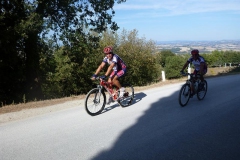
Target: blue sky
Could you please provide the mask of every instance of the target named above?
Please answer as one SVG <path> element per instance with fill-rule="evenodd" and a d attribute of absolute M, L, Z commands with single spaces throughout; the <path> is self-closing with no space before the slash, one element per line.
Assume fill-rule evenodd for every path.
<path fill-rule="evenodd" d="M 178 0 L 128 0 L 124 3 L 120 4 L 115 4 L 114 9 L 116 13 L 113 19 L 117 23 L 120 28 L 119 32 L 123 29 L 130 31 L 136 28 L 139 37 L 145 37 L 147 40 L 162 41 L 189 40 L 194 41 L 208 40 L 206 41 L 223 40 L 240 40 L 240 0 L 186 0 L 182 1 Z"/>

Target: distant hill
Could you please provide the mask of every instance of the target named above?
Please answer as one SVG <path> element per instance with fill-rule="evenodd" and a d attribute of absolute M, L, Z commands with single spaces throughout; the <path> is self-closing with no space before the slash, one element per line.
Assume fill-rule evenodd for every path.
<path fill-rule="evenodd" d="M 225 51 L 227 50 L 240 51 L 240 40 L 230 40 L 212 41 L 182 41 L 178 40 L 180 41 L 160 41 L 156 42 L 156 43 L 158 50 L 170 50 L 174 53 L 179 54 L 188 53 L 193 49 L 197 49 L 202 53 L 209 53 L 215 50 Z"/>

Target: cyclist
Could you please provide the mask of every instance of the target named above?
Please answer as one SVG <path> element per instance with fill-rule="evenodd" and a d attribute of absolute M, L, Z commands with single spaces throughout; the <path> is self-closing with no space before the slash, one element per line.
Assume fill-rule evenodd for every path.
<path fill-rule="evenodd" d="M 103 51 L 105 55 L 102 62 L 99 66 L 96 71 L 93 75 L 91 79 L 94 80 L 102 69 L 103 69 L 106 64 L 109 64 L 109 66 L 105 74 L 106 75 L 100 76 L 101 79 L 105 79 L 108 75 L 109 76 L 108 81 L 109 82 L 116 86 L 120 89 L 120 93 L 119 98 L 123 96 L 125 92 L 125 88 L 121 86 L 121 85 L 118 79 L 126 74 L 127 68 L 125 63 L 117 54 L 113 53 L 113 48 L 110 46 L 106 46 Z M 110 95 L 108 103 L 109 104 L 114 101 L 113 100 Z"/>
<path fill-rule="evenodd" d="M 180 70 L 181 74 L 185 74 L 184 73 L 185 68 L 190 64 L 188 63 L 192 63 L 194 66 L 194 70 L 193 74 L 200 74 L 200 78 L 201 82 L 199 86 L 199 88 L 203 88 L 204 86 L 204 82 L 203 84 L 204 79 L 203 74 L 204 76 L 207 72 L 207 67 L 205 59 L 201 56 L 199 54 L 199 50 L 195 49 L 191 51 L 191 55 L 192 55 L 187 61 L 184 65 L 181 71 Z M 191 97 L 192 97 L 194 93 L 193 86 L 191 86 L 192 93 Z"/>

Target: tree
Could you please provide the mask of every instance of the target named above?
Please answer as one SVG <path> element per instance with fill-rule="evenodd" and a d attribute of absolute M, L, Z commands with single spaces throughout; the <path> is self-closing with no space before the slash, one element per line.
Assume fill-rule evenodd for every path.
<path fill-rule="evenodd" d="M 211 65 L 216 66 L 223 65 L 224 64 L 222 51 L 218 51 L 216 50 L 212 52 L 211 55 L 214 63 Z"/>
<path fill-rule="evenodd" d="M 175 56 L 176 55 L 169 50 L 163 50 L 163 51 L 156 53 L 156 57 L 159 64 L 164 68 L 166 64 L 166 61 L 167 57 L 171 56 Z"/>
<path fill-rule="evenodd" d="M 7 87 L 3 87 L 0 92 L 0 94 L 5 95 L 3 99 L 1 95 L 1 97 L 0 101 L 6 101 L 7 96 L 8 98 L 7 103 L 10 103 L 11 99 L 18 97 L 16 101 L 20 101 L 20 97 L 24 94 L 28 100 L 32 100 L 36 98 L 42 98 L 42 82 L 45 81 L 42 76 L 42 72 L 40 64 L 40 57 L 48 57 L 40 54 L 45 54 L 41 48 L 45 45 L 45 42 L 41 40 L 51 31 L 53 31 L 53 39 L 61 38 L 62 44 L 66 45 L 69 44 L 71 36 L 67 36 L 66 32 L 74 34 L 77 29 L 82 36 L 87 38 L 86 43 L 97 42 L 99 39 L 99 35 L 108 28 L 114 31 L 118 29 L 117 25 L 112 19 L 115 14 L 113 7 L 115 3 L 121 3 L 127 0 L 44 0 L 1 0 L 0 17 L 0 51 L 4 54 L 0 57 L 1 59 L 0 70 L 5 70 L 0 73 L 2 78 L 3 74 L 6 78 L 1 81 L 1 86 L 11 86 L 11 89 Z M 5 71 L 11 71 L 18 74 L 7 75 Z M 97 36 L 92 36 L 91 31 L 98 33 Z M 10 64 L 9 60 L 14 60 Z M 46 51 L 45 46 L 43 50 Z"/>
<path fill-rule="evenodd" d="M 235 51 L 224 51 L 223 54 L 223 60 L 225 63 L 229 63 L 238 64 L 240 63 L 240 53 Z"/>
<path fill-rule="evenodd" d="M 23 98 L 24 92 L 24 87 L 26 83 L 26 61 L 27 57 L 25 53 L 25 42 L 24 40 L 27 36 L 25 32 L 26 28 L 30 30 L 34 27 L 30 27 L 31 23 L 32 24 L 28 17 L 28 16 L 24 9 L 25 7 L 28 8 L 28 4 L 25 4 L 23 0 L 13 0 L 9 1 L 5 0 L 1 0 L 0 3 L 0 63 L 0 75 L 1 79 L 0 84 L 0 101 L 8 104 L 14 102 L 14 100 L 18 101 Z"/>
<path fill-rule="evenodd" d="M 166 78 L 171 79 L 177 78 L 181 77 L 180 73 L 180 69 L 181 70 L 183 65 L 184 65 L 186 61 L 185 60 L 182 56 L 176 55 L 178 56 L 174 56 L 170 57 L 170 56 L 166 58 L 166 67 L 165 65 Z"/>
<path fill-rule="evenodd" d="M 134 85 L 138 85 L 140 86 L 145 85 L 154 81 L 159 78 L 159 69 L 157 64 L 156 66 L 154 54 L 156 51 L 156 47 L 154 42 L 150 40 L 148 42 L 144 37 L 140 38 L 139 39 L 137 30 L 133 30 L 128 32 L 127 31 L 123 29 L 119 37 L 118 44 L 119 44 L 117 48 L 116 49 L 116 53 L 117 53 L 123 58 L 127 65 L 127 75 L 123 78 L 125 79 L 130 83 Z"/>

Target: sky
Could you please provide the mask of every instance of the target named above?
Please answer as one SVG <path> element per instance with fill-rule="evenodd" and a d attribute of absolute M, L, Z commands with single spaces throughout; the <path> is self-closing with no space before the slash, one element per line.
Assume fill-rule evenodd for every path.
<path fill-rule="evenodd" d="M 113 19 L 120 27 L 119 32 L 124 29 L 128 31 L 137 30 L 138 32 L 138 37 L 156 41 L 175 41 L 179 40 L 186 41 L 207 41 L 230 40 L 240 40 L 240 0 L 166 0 L 128 0 L 124 3 L 114 5 L 115 15 Z"/>

